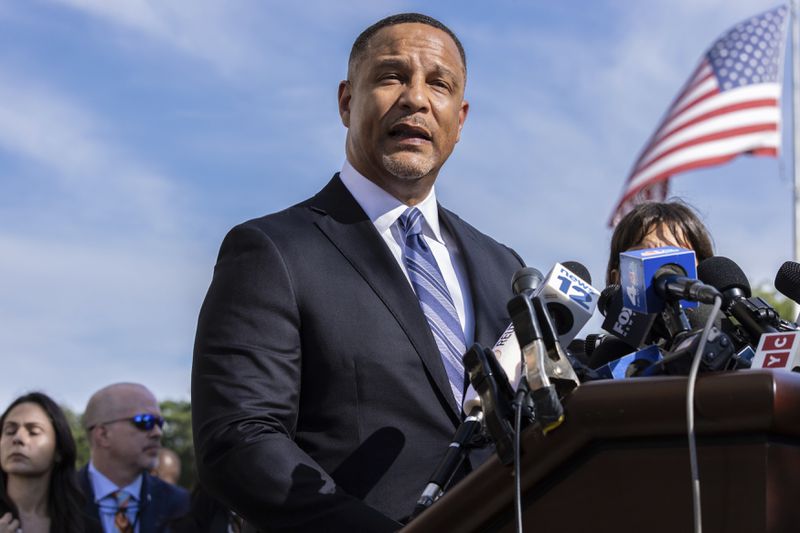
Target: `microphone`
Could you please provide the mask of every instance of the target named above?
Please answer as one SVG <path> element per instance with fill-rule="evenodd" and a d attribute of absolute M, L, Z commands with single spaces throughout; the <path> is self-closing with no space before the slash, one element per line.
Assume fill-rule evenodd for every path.
<path fill-rule="evenodd" d="M 569 354 L 562 346 L 568 346 L 594 313 L 600 293 L 591 285 L 591 277 L 585 266 L 576 261 L 567 261 L 562 264 L 556 263 L 547 276 L 533 299 L 533 306 L 538 316 L 548 354 L 545 364 L 545 372 L 554 382 L 561 398 L 578 386 L 580 382 L 573 363 L 581 373 L 587 377 L 579 359 L 570 360 Z"/>
<path fill-rule="evenodd" d="M 567 346 L 567 353 L 584 365 L 588 365 L 590 359 L 595 350 L 602 344 L 607 335 L 604 333 L 595 333 L 591 334 L 588 334 L 584 339 L 576 338 Z"/>
<path fill-rule="evenodd" d="M 598 369 L 598 368 L 633 352 L 637 349 L 632 347 L 627 342 L 616 337 L 607 337 L 595 348 L 590 357 L 588 366 L 593 369 Z"/>
<path fill-rule="evenodd" d="M 701 262 L 698 267 L 698 276 L 705 282 L 717 288 L 722 294 L 723 303 L 722 308 L 725 314 L 737 320 L 744 330 L 752 345 L 756 346 L 764 333 L 776 332 L 781 325 L 778 313 L 765 301 L 759 297 L 751 297 L 751 288 L 746 276 L 739 266 L 731 259 L 721 256 L 714 256 Z"/>
<path fill-rule="evenodd" d="M 563 420 L 563 410 L 556 387 L 550 380 L 551 376 L 559 384 L 571 390 L 579 385 L 579 381 L 561 345 L 559 334 L 571 340 L 582 326 L 580 318 L 576 320 L 575 315 L 571 310 L 575 304 L 582 309 L 589 309 L 589 317 L 596 304 L 596 291 L 584 280 L 562 265 L 557 263 L 532 298 L 529 291 L 522 291 L 508 302 L 508 311 L 511 316 L 518 344 L 522 347 L 522 352 L 525 362 L 527 384 L 531 391 L 531 397 L 535 406 L 535 414 L 546 433 L 559 425 Z M 572 266 L 588 278 L 588 271 L 581 265 L 572 262 Z M 550 308 L 559 318 L 559 329 L 550 312 Z M 515 281 L 522 277 L 515 275 Z"/>
<path fill-rule="evenodd" d="M 409 518 L 414 519 L 436 501 L 443 493 L 445 488 L 450 482 L 453 476 L 469 453 L 469 444 L 472 438 L 480 429 L 484 415 L 479 407 L 475 407 L 458 428 L 444 456 L 436 468 Z"/>
<path fill-rule="evenodd" d="M 499 457 L 503 464 L 510 464 L 513 460 L 513 429 L 510 423 L 513 416 L 512 402 L 514 393 L 509 383 L 508 378 L 492 352 L 475 343 L 464 356 L 463 360 L 470 379 L 470 390 L 475 391 L 477 398 L 471 400 L 469 416 L 473 416 L 477 410 L 483 411 L 483 423 L 495 445 Z"/>
<path fill-rule="evenodd" d="M 600 294 L 591 284 L 591 277 L 585 266 L 575 261 L 567 261 L 563 263 L 556 263 L 550 271 L 535 295 L 546 304 L 548 314 L 551 316 L 561 346 L 567 346 L 590 319 L 596 309 Z"/>
<path fill-rule="evenodd" d="M 624 306 L 641 313 L 662 312 L 668 303 L 680 303 L 686 308 L 696 307 L 698 301 L 712 304 L 718 292 L 695 278 L 695 255 L 693 251 L 674 247 L 662 247 L 624 252 L 620 254 L 620 266 Z"/>
<path fill-rule="evenodd" d="M 707 340 L 702 352 L 700 362 L 701 368 L 705 371 L 719 371 L 731 368 L 735 368 L 741 363 L 734 343 L 728 335 L 715 326 L 711 326 Z M 679 336 L 675 340 L 673 348 L 669 355 L 665 357 L 662 363 L 669 373 L 675 375 L 688 375 L 693 357 L 696 352 L 702 336 L 702 331 L 696 331 Z"/>
<path fill-rule="evenodd" d="M 679 265 L 669 264 L 660 267 L 654 276 L 653 282 L 656 293 L 664 300 L 670 301 L 683 300 L 713 304 L 716 298 L 721 296 L 713 286 L 707 285 L 699 280 L 686 277 L 688 272 Z"/>
<path fill-rule="evenodd" d="M 792 261 L 785 261 L 777 273 L 774 282 L 775 288 L 785 296 L 791 299 L 796 303 L 800 303 L 800 263 Z M 796 322 L 800 319 L 800 315 L 798 315 Z"/>
<path fill-rule="evenodd" d="M 527 384 L 531 391 L 531 395 L 535 408 L 535 417 L 542 425 L 544 434 L 561 424 L 564 418 L 563 407 L 560 402 L 555 386 L 551 384 L 550 380 L 546 372 L 546 363 L 549 359 L 542 335 L 542 331 L 534 305 L 534 301 L 541 303 L 535 296 L 532 300 L 525 294 L 518 294 L 509 301 L 507 307 L 513 323 L 516 336 L 519 344 L 522 348 L 522 352 L 525 362 Z"/>
<path fill-rule="evenodd" d="M 521 350 L 514 331 L 514 327 L 512 322 L 500 336 L 490 352 L 486 357 L 495 360 L 515 390 L 517 389 L 522 378 L 522 365 Z M 512 278 L 512 289 L 515 294 L 533 295 L 545 278 L 540 271 L 532 267 L 526 267 L 516 272 Z M 464 414 L 469 414 L 474 406 L 481 406 L 481 398 L 471 382 L 464 397 L 463 408 Z"/>
<path fill-rule="evenodd" d="M 514 456 L 513 437 L 514 431 L 510 423 L 513 416 L 512 404 L 514 392 L 511 388 L 508 378 L 502 366 L 492 352 L 475 343 L 463 356 L 463 361 L 470 380 L 470 390 L 475 393 L 475 397 L 465 401 L 464 408 L 468 410 L 468 414 L 457 430 L 446 452 L 435 469 L 417 502 L 410 519 L 415 518 L 439 499 L 455 473 L 468 455 L 470 448 L 474 446 L 473 438 L 484 426 L 495 445 L 495 449 L 503 464 L 512 464 Z M 521 405 L 523 419 L 529 423 L 532 418 L 531 409 L 526 404 Z"/>
<path fill-rule="evenodd" d="M 643 345 L 657 317 L 656 313 L 646 314 L 637 312 L 623 305 L 623 296 L 619 285 L 614 284 L 607 287 L 601 292 L 597 306 L 605 318 L 601 326 L 604 330 L 627 343 L 631 348 L 635 349 Z M 590 367 L 592 365 L 590 356 Z"/>
<path fill-rule="evenodd" d="M 652 345 L 637 351 L 612 360 L 601 366 L 596 369 L 597 374 L 602 378 L 611 379 L 626 379 L 632 377 L 653 375 L 661 372 L 653 372 L 651 368 L 653 364 L 663 360 L 664 357 L 659 347 Z"/>
<path fill-rule="evenodd" d="M 549 272 L 546 280 L 540 271 L 529 266 L 516 272 L 512 279 L 512 289 L 516 295 L 524 295 L 530 299 L 535 295 L 543 297 L 547 302 L 546 306 L 553 324 L 552 330 L 558 330 L 558 341 L 561 346 L 568 345 L 590 318 L 594 310 L 599 294 L 591 285 L 591 278 L 586 268 L 578 262 L 568 261 L 561 264 L 557 263 Z M 499 338 L 492 351 L 516 391 L 522 378 L 522 351 L 512 322 Z M 539 337 L 544 344 L 540 349 L 560 356 L 554 359 L 546 358 L 544 368 L 546 374 L 558 380 L 557 385 L 573 382 L 572 389 L 580 382 L 563 349 L 556 348 L 551 336 L 542 330 L 539 320 L 546 320 L 537 316 L 537 324 Z M 480 396 L 471 383 L 465 395 L 463 407 L 464 413 L 468 414 L 474 405 L 480 405 Z M 540 335 L 547 335 L 546 339 Z"/>
<path fill-rule="evenodd" d="M 524 294 L 532 296 L 541 285 L 544 279 L 543 275 L 538 269 L 531 267 L 525 267 L 516 272 L 515 273 L 512 278 L 512 290 L 515 295 Z"/>

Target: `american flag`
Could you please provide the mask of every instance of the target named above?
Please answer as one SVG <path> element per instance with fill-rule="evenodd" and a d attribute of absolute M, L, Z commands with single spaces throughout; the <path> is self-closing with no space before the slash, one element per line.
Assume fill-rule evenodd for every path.
<path fill-rule="evenodd" d="M 677 173 L 724 163 L 742 154 L 777 156 L 780 143 L 780 113 L 781 77 L 788 8 L 781 6 L 742 22 L 721 36 L 704 55 L 694 72 L 677 96 L 642 151 L 627 180 L 622 195 L 610 220 L 612 227 L 636 204 L 648 200 L 663 201 L 667 195 L 669 178 Z"/>

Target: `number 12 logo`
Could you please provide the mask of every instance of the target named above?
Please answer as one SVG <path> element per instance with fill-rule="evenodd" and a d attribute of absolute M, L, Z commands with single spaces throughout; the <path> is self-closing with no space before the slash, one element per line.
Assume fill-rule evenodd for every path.
<path fill-rule="evenodd" d="M 590 293 L 568 278 L 564 276 L 559 276 L 556 278 L 562 282 L 558 290 L 588 311 L 592 302 L 592 295 Z"/>

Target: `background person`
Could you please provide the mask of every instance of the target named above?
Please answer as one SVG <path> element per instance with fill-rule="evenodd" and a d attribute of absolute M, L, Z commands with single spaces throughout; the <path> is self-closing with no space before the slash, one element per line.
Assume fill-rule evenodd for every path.
<path fill-rule="evenodd" d="M 80 533 L 84 531 L 82 517 L 82 496 L 77 486 L 75 472 L 76 446 L 64 413 L 52 399 L 40 392 L 33 392 L 20 397 L 13 401 L 0 418 L 0 533 L 25 532 Z"/>
<path fill-rule="evenodd" d="M 162 447 L 158 453 L 157 464 L 155 468 L 149 472 L 150 474 L 172 485 L 177 485 L 181 474 L 181 460 L 177 453 L 170 449 Z"/>
<path fill-rule="evenodd" d="M 88 434 L 90 447 L 90 462 L 80 472 L 79 479 L 87 496 L 87 512 L 92 518 L 92 531 L 110 533 L 157 533 L 168 531 L 169 521 L 188 513 L 189 497 L 185 489 L 171 485 L 149 474 L 149 470 L 156 466 L 164 421 L 155 397 L 145 386 L 133 383 L 117 383 L 101 389 L 92 395 L 85 410 L 83 422 Z"/>
<path fill-rule="evenodd" d="M 713 242 L 710 234 L 697 213 L 689 204 L 677 199 L 664 202 L 647 202 L 637 205 L 621 219 L 615 228 L 612 235 L 606 274 L 606 285 L 616 284 L 620 283 L 619 262 L 619 253 L 631 250 L 669 246 L 675 246 L 695 251 L 697 263 L 714 255 Z"/>

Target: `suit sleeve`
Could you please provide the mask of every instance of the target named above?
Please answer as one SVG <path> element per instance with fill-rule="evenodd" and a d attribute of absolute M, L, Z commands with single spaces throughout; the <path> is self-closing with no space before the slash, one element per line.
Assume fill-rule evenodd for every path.
<path fill-rule="evenodd" d="M 203 485 L 216 497 L 260 529 L 272 531 L 395 531 L 401 525 L 339 489 L 331 477 L 293 441 L 301 391 L 301 323 L 290 272 L 276 246 L 260 228 L 244 225 L 233 228 L 222 244 L 212 282 L 200 313 L 195 344 L 192 377 L 193 425 L 198 472 Z"/>

